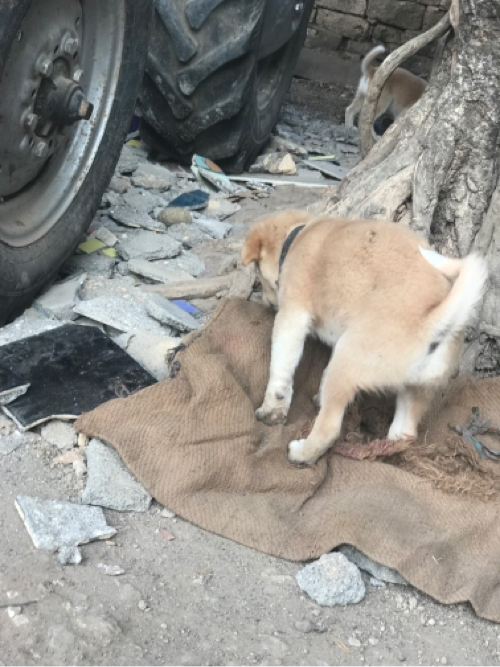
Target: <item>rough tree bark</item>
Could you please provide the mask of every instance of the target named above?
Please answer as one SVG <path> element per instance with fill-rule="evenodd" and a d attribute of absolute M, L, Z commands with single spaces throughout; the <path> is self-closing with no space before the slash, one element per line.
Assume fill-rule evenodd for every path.
<path fill-rule="evenodd" d="M 491 279 L 477 326 L 469 331 L 463 366 L 464 371 L 476 371 L 484 375 L 500 373 L 500 186 L 499 182 L 500 88 L 500 0 L 453 0 L 450 14 L 452 30 L 441 42 L 428 87 L 421 100 L 395 122 L 361 162 L 345 178 L 336 197 L 322 202 L 318 208 L 342 216 L 390 219 L 408 225 L 428 238 L 437 250 L 449 256 L 463 256 L 475 249 L 488 257 L 491 270 Z"/>

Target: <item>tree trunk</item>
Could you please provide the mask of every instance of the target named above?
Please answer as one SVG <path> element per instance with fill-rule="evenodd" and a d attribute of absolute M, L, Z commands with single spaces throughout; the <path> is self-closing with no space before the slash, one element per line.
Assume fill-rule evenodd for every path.
<path fill-rule="evenodd" d="M 426 237 L 438 251 L 449 256 L 463 256 L 475 249 L 488 257 L 491 270 L 491 279 L 477 326 L 469 331 L 462 369 L 488 375 L 500 373 L 500 194 L 499 171 L 500 92 L 500 0 L 453 0 L 451 14 L 454 36 L 443 41 L 439 62 L 435 62 L 429 86 L 419 102 L 397 120 L 369 152 L 365 159 L 351 171 L 342 183 L 336 199 L 322 202 L 321 208 L 335 215 L 388 219 L 408 225 Z"/>

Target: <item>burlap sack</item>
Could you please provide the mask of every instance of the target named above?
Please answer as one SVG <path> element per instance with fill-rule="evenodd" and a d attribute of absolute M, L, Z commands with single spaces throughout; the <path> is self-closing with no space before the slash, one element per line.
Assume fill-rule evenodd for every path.
<path fill-rule="evenodd" d="M 330 350 L 309 340 L 295 378 L 295 392 L 287 426 L 268 427 L 257 422 L 253 412 L 262 402 L 268 375 L 272 315 L 259 304 L 233 299 L 222 304 L 210 322 L 174 360 L 175 377 L 148 388 L 128 398 L 112 400 L 76 421 L 77 430 L 112 444 L 153 497 L 184 518 L 208 530 L 275 556 L 301 561 L 317 557 L 343 543 L 352 544 L 377 561 L 394 568 L 418 588 L 444 603 L 470 600 L 478 614 L 500 623 L 500 532 L 497 463 L 481 462 L 471 448 L 449 430 L 448 423 L 466 424 L 472 407 L 479 406 L 485 417 L 500 419 L 500 381 L 459 378 L 436 404 L 423 425 L 421 443 L 385 461 L 353 460 L 331 451 L 310 468 L 298 468 L 288 462 L 285 447 L 292 438 L 307 433 L 316 414 L 311 398 L 316 392 Z M 388 406 L 369 398 L 352 409 L 345 422 L 348 441 L 350 431 L 372 430 L 372 437 L 380 437 L 391 415 Z"/>

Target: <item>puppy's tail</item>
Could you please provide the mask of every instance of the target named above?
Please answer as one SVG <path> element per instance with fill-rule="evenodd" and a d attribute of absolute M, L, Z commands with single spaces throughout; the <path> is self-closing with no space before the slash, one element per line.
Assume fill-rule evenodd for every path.
<path fill-rule="evenodd" d="M 426 260 L 447 277 L 455 281 L 453 286 L 445 299 L 430 313 L 428 321 L 430 338 L 430 350 L 436 349 L 445 338 L 453 337 L 461 333 L 473 317 L 475 308 L 483 297 L 488 276 L 488 269 L 486 261 L 477 254 L 472 254 L 463 259 L 454 259 L 446 258 L 436 252 L 420 249 L 422 254 Z"/>
<path fill-rule="evenodd" d="M 363 75 L 368 78 L 369 76 L 369 69 L 374 59 L 380 54 L 385 53 L 386 49 L 383 45 L 379 45 L 368 52 L 362 61 L 361 66 L 361 70 Z"/>

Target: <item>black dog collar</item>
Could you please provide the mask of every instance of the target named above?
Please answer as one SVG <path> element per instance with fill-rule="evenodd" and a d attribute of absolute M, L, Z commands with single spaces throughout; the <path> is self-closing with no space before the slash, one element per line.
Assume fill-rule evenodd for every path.
<path fill-rule="evenodd" d="M 281 254 L 279 260 L 279 272 L 281 272 L 281 269 L 289 250 L 295 239 L 299 233 L 306 225 L 304 224 L 293 229 L 291 233 L 287 237 L 282 247 Z"/>

